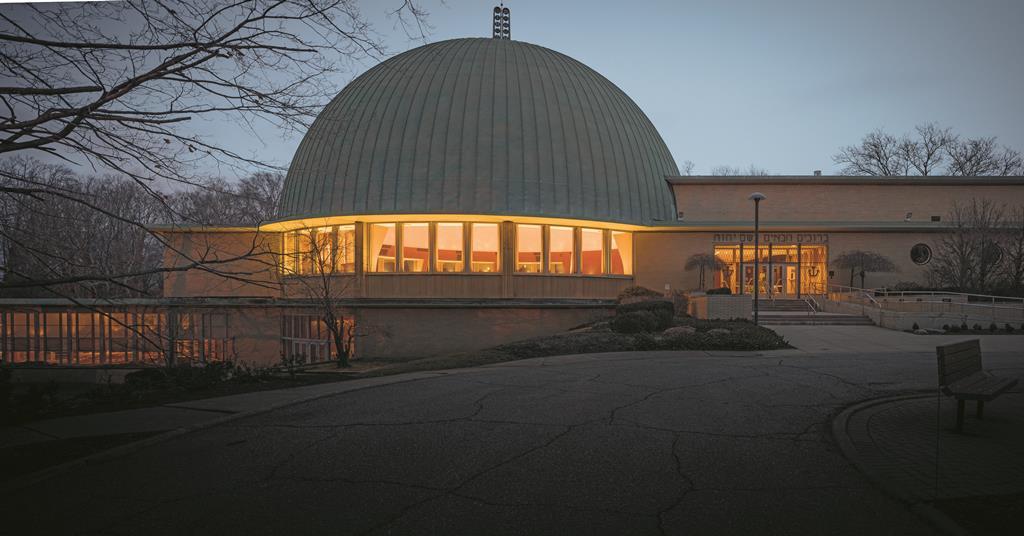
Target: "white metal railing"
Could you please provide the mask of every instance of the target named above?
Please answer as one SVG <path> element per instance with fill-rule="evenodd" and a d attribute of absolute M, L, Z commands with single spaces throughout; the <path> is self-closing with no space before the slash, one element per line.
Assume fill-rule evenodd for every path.
<path fill-rule="evenodd" d="M 838 285 L 830 285 L 829 300 L 840 302 L 856 303 L 873 306 L 881 310 L 909 313 L 949 313 L 959 315 L 964 322 L 969 318 L 979 319 L 984 318 L 993 322 L 1024 321 L 1024 298 L 938 291 L 895 291 L 884 289 L 868 289 Z"/>

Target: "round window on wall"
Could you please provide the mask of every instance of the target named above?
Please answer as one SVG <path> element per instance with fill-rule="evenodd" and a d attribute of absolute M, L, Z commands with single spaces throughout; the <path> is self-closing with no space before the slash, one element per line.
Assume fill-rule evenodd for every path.
<path fill-rule="evenodd" d="M 910 253 L 911 260 L 916 264 L 921 265 L 925 265 L 931 260 L 932 254 L 932 250 L 928 245 L 921 243 L 912 246 Z"/>
<path fill-rule="evenodd" d="M 1003 256 L 1003 250 L 1000 245 L 992 241 L 986 241 L 981 252 L 981 257 L 984 263 L 990 265 L 995 265 L 999 264 Z"/>

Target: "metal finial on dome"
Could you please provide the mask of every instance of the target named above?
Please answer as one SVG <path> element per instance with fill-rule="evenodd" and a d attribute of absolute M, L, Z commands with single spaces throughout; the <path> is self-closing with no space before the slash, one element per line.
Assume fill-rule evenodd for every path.
<path fill-rule="evenodd" d="M 501 4 L 493 9 L 493 22 L 492 37 L 495 39 L 499 39 L 510 40 L 510 9 Z"/>

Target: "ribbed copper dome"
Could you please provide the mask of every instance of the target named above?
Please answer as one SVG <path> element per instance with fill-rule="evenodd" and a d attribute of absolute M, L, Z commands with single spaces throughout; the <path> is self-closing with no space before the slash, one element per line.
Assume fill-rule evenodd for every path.
<path fill-rule="evenodd" d="M 643 224 L 674 220 L 673 201 L 664 177 L 679 174 L 675 162 L 656 129 L 636 104 L 609 80 L 572 58 L 536 45 L 508 40 L 469 38 L 432 43 L 395 56 L 358 77 L 324 108 L 298 147 L 285 182 L 281 210 L 281 218 L 367 214 L 445 213 L 538 216 Z"/>

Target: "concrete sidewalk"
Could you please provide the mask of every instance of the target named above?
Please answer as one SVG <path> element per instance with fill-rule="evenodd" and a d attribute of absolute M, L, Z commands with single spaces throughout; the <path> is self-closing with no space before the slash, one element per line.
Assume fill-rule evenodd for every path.
<path fill-rule="evenodd" d="M 118 434 L 151 433 L 194 428 L 225 420 L 231 416 L 249 415 L 331 395 L 400 382 L 414 381 L 443 374 L 439 372 L 420 372 L 401 375 L 324 383 L 300 387 L 261 391 L 120 411 L 70 416 L 38 421 L 19 426 L 0 428 L 0 449 L 14 447 L 55 440 L 102 436 Z"/>
<path fill-rule="evenodd" d="M 869 326 L 776 325 L 769 327 L 784 337 L 791 345 L 804 352 L 812 354 L 835 353 L 865 355 L 869 354 L 915 352 L 935 354 L 935 347 L 972 339 L 980 339 L 983 355 L 993 352 L 1010 352 L 1024 356 L 1024 334 L 1004 334 L 994 335 L 972 334 L 921 335 Z"/>
<path fill-rule="evenodd" d="M 984 421 L 974 418 L 973 403 L 969 403 L 963 434 L 955 432 L 956 401 L 945 396 L 927 395 L 895 397 L 866 402 L 848 409 L 835 420 L 833 429 L 844 454 L 871 479 L 891 493 L 910 503 L 920 503 L 940 499 L 1024 493 L 1024 391 L 1019 388 L 986 404 Z"/>

